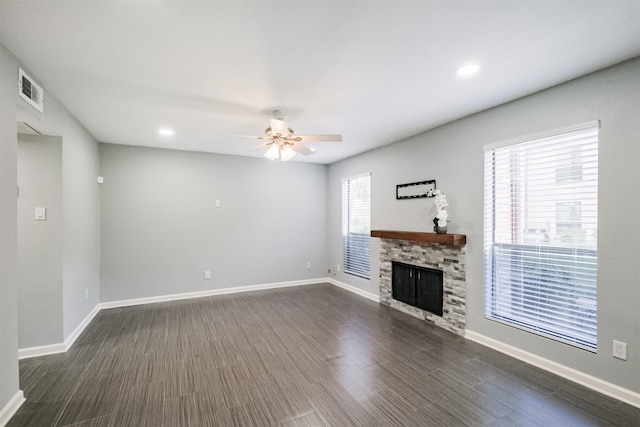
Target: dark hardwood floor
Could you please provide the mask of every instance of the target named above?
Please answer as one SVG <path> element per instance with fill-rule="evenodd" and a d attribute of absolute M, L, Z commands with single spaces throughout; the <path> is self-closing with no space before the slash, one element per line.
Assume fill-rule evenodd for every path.
<path fill-rule="evenodd" d="M 105 310 L 101 311 L 67 353 L 20 361 L 20 383 L 27 399 L 8 426 L 288 426 L 610 426 L 640 426 L 640 410 L 403 314 L 357 296 L 328 284 L 314 285 Z"/>

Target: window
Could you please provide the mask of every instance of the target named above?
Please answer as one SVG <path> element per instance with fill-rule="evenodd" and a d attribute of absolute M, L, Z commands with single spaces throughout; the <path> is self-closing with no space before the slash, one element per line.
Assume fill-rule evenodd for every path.
<path fill-rule="evenodd" d="M 556 202 L 556 233 L 561 241 L 571 242 L 581 238 L 582 231 L 582 216 L 581 201 L 574 201 L 570 202 Z"/>
<path fill-rule="evenodd" d="M 566 149 L 558 151 L 556 158 L 556 182 L 559 183 L 577 181 L 582 180 L 582 164 L 580 154 L 580 147 L 572 146 Z"/>
<path fill-rule="evenodd" d="M 343 203 L 342 213 L 343 264 L 344 272 L 367 279 L 370 279 L 370 175 L 365 175 L 344 180 L 342 186 Z"/>
<path fill-rule="evenodd" d="M 595 120 L 560 130 L 485 147 L 484 243 L 485 299 L 485 317 L 588 350 L 597 349 L 597 330 L 596 307 L 598 163 L 598 134 L 599 122 Z"/>

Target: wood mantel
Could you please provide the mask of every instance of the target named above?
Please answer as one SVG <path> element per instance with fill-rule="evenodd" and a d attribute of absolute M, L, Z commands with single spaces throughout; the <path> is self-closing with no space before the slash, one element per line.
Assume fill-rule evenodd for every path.
<path fill-rule="evenodd" d="M 438 234 L 431 232 L 392 231 L 388 230 L 371 230 L 371 237 L 375 237 L 387 239 L 403 240 L 424 243 L 435 243 L 457 247 L 462 247 L 466 245 L 466 235 L 460 234 Z"/>

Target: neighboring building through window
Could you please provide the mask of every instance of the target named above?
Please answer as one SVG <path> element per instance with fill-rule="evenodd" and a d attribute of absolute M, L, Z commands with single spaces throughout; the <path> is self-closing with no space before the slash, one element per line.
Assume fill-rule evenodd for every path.
<path fill-rule="evenodd" d="M 342 180 L 342 228 L 343 250 L 343 272 L 367 279 L 370 279 L 370 174 Z"/>
<path fill-rule="evenodd" d="M 578 240 L 583 240 L 586 236 L 583 235 L 582 220 L 582 201 L 571 201 L 569 202 L 556 202 L 556 231 L 559 240 L 571 242 Z"/>
<path fill-rule="evenodd" d="M 556 183 L 560 183 L 573 182 L 582 180 L 582 169 L 583 165 L 580 153 L 580 147 L 572 146 L 567 146 L 566 148 L 558 151 L 556 157 L 556 166 L 555 170 L 556 178 Z"/>
<path fill-rule="evenodd" d="M 484 243 L 485 299 L 485 317 L 592 351 L 597 348 L 597 323 L 596 308 L 598 167 L 598 132 L 599 124 L 597 120 L 544 134 L 485 147 Z"/>

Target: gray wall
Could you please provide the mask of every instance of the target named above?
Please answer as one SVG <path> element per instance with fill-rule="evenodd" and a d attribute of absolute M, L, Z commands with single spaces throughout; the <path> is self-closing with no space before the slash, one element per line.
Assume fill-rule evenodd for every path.
<path fill-rule="evenodd" d="M 284 163 L 255 158 L 100 144 L 101 173 L 106 181 L 101 187 L 102 231 L 101 302 L 324 277 L 327 269 L 326 246 L 326 166 L 292 162 Z M 211 280 L 204 280 L 204 270 L 212 271 Z M 221 208 L 215 208 L 215 200 L 221 200 Z M 307 261 L 311 261 L 311 270 L 305 269 Z"/>
<path fill-rule="evenodd" d="M 62 136 L 62 168 L 63 240 L 62 271 L 63 335 L 65 340 L 69 338 L 77 327 L 96 306 L 99 300 L 100 228 L 100 210 L 99 191 L 96 179 L 99 174 L 98 143 L 86 129 L 45 88 L 44 113 L 40 114 L 18 97 L 18 107 L 15 120 L 26 122 L 43 134 Z M 38 75 L 31 76 L 38 82 Z M 87 289 L 89 297 L 85 299 Z"/>
<path fill-rule="evenodd" d="M 16 113 L 16 120 L 26 122 L 43 134 L 62 136 L 62 169 L 63 239 L 62 274 L 63 332 L 64 340 L 68 339 L 81 322 L 95 307 L 99 300 L 100 230 L 100 206 L 98 186 L 96 180 L 99 174 L 98 143 L 92 136 L 52 95 L 47 92 L 45 87 L 44 113 L 40 114 L 29 106 L 16 95 L 19 107 Z M 85 299 L 87 289 L 89 298 Z M 31 75 L 38 82 L 37 76 Z"/>
<path fill-rule="evenodd" d="M 0 43 L 0 411 L 19 390 L 18 373 L 18 336 L 17 297 L 17 204 L 16 200 L 17 188 L 17 142 L 16 123 L 17 61 L 4 46 Z"/>
<path fill-rule="evenodd" d="M 99 158 L 98 143 L 79 122 L 62 107 L 53 109 L 50 101 L 49 108 L 52 121 L 59 125 L 59 135 L 63 135 L 63 317 L 64 338 L 68 339 L 77 327 L 96 306 L 99 302 L 100 268 L 100 201 L 97 180 L 99 173 Z M 88 291 L 88 298 L 84 297 Z"/>
<path fill-rule="evenodd" d="M 19 348 L 25 348 L 63 342 L 62 271 L 62 139 L 58 137 L 49 137 L 18 134 L 18 185 L 20 190 L 18 200 L 18 284 L 19 289 L 18 306 Z M 35 221 L 34 213 L 35 207 L 46 207 L 46 221 Z"/>
<path fill-rule="evenodd" d="M 99 196 L 96 181 L 98 173 L 98 144 L 80 123 L 44 88 L 44 114 L 37 112 L 18 96 L 17 89 L 18 66 L 25 68 L 13 54 L 0 44 L 0 254 L 0 409 L 18 390 L 18 313 L 17 246 L 17 142 L 16 121 L 26 121 L 43 134 L 62 136 L 62 164 L 63 242 L 62 265 L 63 270 L 62 293 L 62 338 L 66 340 L 97 304 L 99 292 Z M 85 300 L 85 289 L 89 289 L 89 298 Z M 31 75 L 38 82 L 39 76 Z"/>
<path fill-rule="evenodd" d="M 640 60 L 636 59 L 443 126 L 406 140 L 333 164 L 329 168 L 329 247 L 331 264 L 341 263 L 340 207 L 340 178 L 371 171 L 372 175 L 372 229 L 432 231 L 433 199 L 395 200 L 395 184 L 436 179 L 438 188 L 446 192 L 449 203 L 450 232 L 467 234 L 467 325 L 468 329 L 634 391 L 640 392 L 640 286 L 640 174 Z M 596 118 L 601 120 L 599 182 L 598 355 L 486 320 L 483 314 L 483 260 L 482 256 L 483 192 L 483 145 Z M 378 239 L 373 239 L 372 256 L 372 280 L 367 282 L 339 272 L 337 279 L 377 294 L 379 284 Z M 628 358 L 627 362 L 612 358 L 612 339 L 628 342 Z"/>

